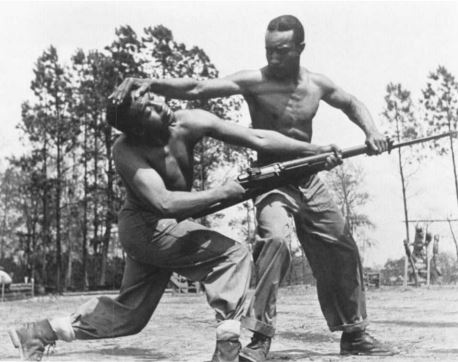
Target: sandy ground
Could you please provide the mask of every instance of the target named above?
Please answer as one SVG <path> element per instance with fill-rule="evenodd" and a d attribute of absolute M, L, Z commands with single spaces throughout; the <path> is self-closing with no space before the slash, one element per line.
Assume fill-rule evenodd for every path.
<path fill-rule="evenodd" d="M 277 333 L 273 343 L 269 361 L 364 361 L 371 360 L 400 361 L 458 361 L 458 287 L 438 287 L 410 289 L 396 288 L 369 290 L 367 294 L 370 323 L 369 332 L 378 338 L 395 346 L 401 352 L 395 357 L 339 357 L 339 333 L 329 333 L 319 308 L 315 288 L 298 287 L 285 288 L 280 291 Z M 137 335 L 107 340 L 79 341 L 71 343 L 59 342 L 53 353 L 43 360 L 56 361 L 192 361 L 201 362 L 210 360 L 214 347 L 214 323 L 211 310 L 206 304 L 204 295 L 182 295 L 166 294 L 156 312 L 144 330 Z M 92 296 L 62 296 L 58 297 L 41 297 L 30 300 L 0 303 L 0 361 L 18 360 L 16 350 L 11 346 L 6 329 L 19 323 L 70 312 Z M 243 332 L 242 344 L 249 342 L 249 333 Z"/>

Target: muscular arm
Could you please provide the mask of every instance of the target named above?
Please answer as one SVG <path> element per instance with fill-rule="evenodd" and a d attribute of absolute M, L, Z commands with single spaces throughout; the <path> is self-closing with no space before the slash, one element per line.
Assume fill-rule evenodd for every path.
<path fill-rule="evenodd" d="M 234 123 L 226 122 L 209 112 L 201 110 L 188 111 L 185 125 L 196 140 L 204 136 L 212 137 L 233 145 L 247 147 L 268 154 L 276 154 L 280 153 L 285 156 L 305 156 L 312 155 L 324 152 L 331 152 L 332 146 L 320 146 L 297 140 L 286 136 L 274 131 L 268 130 L 247 128 Z"/>
<path fill-rule="evenodd" d="M 154 169 L 150 168 L 138 168 L 133 177 L 132 182 L 137 192 L 151 207 L 154 211 L 165 217 L 169 217 L 176 218 L 184 214 L 197 213 L 206 209 L 210 206 L 218 202 L 229 198 L 223 187 L 216 189 L 210 189 L 202 191 L 171 191 L 167 189 L 162 179 Z"/>
<path fill-rule="evenodd" d="M 330 105 L 343 111 L 349 119 L 359 127 L 366 134 L 366 142 L 372 149 L 376 153 L 382 152 L 386 150 L 388 145 L 386 138 L 378 130 L 366 106 L 354 96 L 348 93 L 336 85 L 329 79 L 321 75 L 315 75 L 315 79 L 316 83 L 320 88 L 323 94 L 322 99 Z"/>
<path fill-rule="evenodd" d="M 235 81 L 229 78 L 198 80 L 191 78 L 168 78 L 166 79 L 150 79 L 147 90 L 168 97 L 183 99 L 191 99 L 208 98 L 229 96 L 231 95 L 243 93 L 243 88 Z M 141 93 L 144 90 L 140 90 Z"/>
<path fill-rule="evenodd" d="M 122 101 L 127 94 L 134 89 L 138 88 L 136 93 L 139 96 L 149 91 L 168 97 L 182 99 L 192 99 L 222 97 L 237 94 L 244 94 L 247 90 L 248 85 L 257 72 L 253 71 L 241 71 L 229 76 L 222 78 L 199 80 L 191 78 L 176 78 L 154 79 L 127 78 L 123 82 L 114 92 L 110 97 L 118 102 Z"/>
<path fill-rule="evenodd" d="M 136 95 L 139 96 L 149 91 L 168 97 L 182 99 L 192 99 L 222 97 L 238 94 L 245 94 L 249 93 L 251 88 L 262 86 L 261 82 L 262 76 L 260 70 L 248 70 L 238 72 L 223 78 L 199 80 L 191 78 L 142 79 L 136 78 L 126 78 L 123 82 L 113 93 L 110 97 L 117 102 L 122 101 L 127 94 L 134 89 L 137 89 Z"/>
<path fill-rule="evenodd" d="M 131 150 L 125 147 L 121 147 L 115 155 L 116 168 L 123 180 L 128 191 L 133 194 L 145 205 L 153 212 L 163 217 L 167 217 L 176 218 L 183 214 L 190 214 L 190 212 L 199 212 L 220 201 L 240 197 L 244 191 L 242 187 L 234 182 L 223 185 L 217 189 L 210 189 L 202 191 L 179 191 L 169 190 L 160 174 L 143 160 L 141 157 Z"/>

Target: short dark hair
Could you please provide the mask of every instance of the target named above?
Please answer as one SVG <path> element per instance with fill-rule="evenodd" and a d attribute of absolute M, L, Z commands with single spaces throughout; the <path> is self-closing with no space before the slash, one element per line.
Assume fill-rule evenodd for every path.
<path fill-rule="evenodd" d="M 133 102 L 130 96 L 127 96 L 120 104 L 116 104 L 112 102 L 108 103 L 106 111 L 106 120 L 109 125 L 126 134 L 129 134 L 132 128 L 132 126 L 135 122 L 135 117 L 142 117 L 141 107 L 136 107 L 138 102 Z"/>
<path fill-rule="evenodd" d="M 282 15 L 271 20 L 268 25 L 267 30 L 270 31 L 286 31 L 293 30 L 294 38 L 296 44 L 300 44 L 304 42 L 304 30 L 303 26 L 299 20 L 295 16 L 289 15 Z"/>

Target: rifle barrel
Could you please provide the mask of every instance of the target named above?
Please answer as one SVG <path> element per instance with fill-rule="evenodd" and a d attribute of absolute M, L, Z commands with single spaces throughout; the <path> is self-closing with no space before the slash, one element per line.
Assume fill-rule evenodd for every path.
<path fill-rule="evenodd" d="M 185 219 L 189 217 L 198 218 L 221 210 L 260 195 L 281 185 L 288 182 L 282 181 L 278 177 L 279 183 L 271 183 L 266 187 L 248 188 L 244 196 L 241 200 L 231 200 L 220 202 L 203 211 L 189 215 L 183 215 L 179 220 Z M 300 158 L 288 161 L 280 162 L 264 166 L 261 168 L 280 166 L 279 168 L 290 171 L 295 169 L 308 167 L 309 174 L 315 173 L 322 170 L 322 166 L 328 157 L 334 153 L 330 152 L 317 155 Z M 397 143 L 390 145 L 389 150 L 412 145 L 429 141 L 449 136 L 456 136 L 457 132 L 453 131 L 445 133 Z M 369 149 L 367 145 L 361 145 L 348 148 L 342 150 L 342 159 L 368 153 Z M 250 173 L 243 173 L 238 177 L 238 181 L 244 186 L 249 183 Z"/>
<path fill-rule="evenodd" d="M 324 162 L 326 158 L 333 154 L 330 152 L 312 156 L 310 156 L 280 163 L 285 168 L 294 168 L 298 166 L 304 166 L 304 163 L 313 164 Z M 458 133 L 453 131 L 445 133 L 416 139 L 397 143 L 393 144 L 389 147 L 389 152 L 393 149 L 409 146 L 449 136 L 454 136 Z M 369 149 L 367 145 L 360 145 L 347 148 L 342 150 L 342 157 L 343 159 L 367 153 Z"/>
<path fill-rule="evenodd" d="M 402 142 L 395 144 L 391 146 L 391 149 L 398 148 L 406 146 L 410 146 L 416 144 L 430 141 L 449 136 L 451 137 L 456 136 L 457 132 L 456 131 L 452 131 L 446 133 L 435 135 L 430 136 L 416 139 Z"/>

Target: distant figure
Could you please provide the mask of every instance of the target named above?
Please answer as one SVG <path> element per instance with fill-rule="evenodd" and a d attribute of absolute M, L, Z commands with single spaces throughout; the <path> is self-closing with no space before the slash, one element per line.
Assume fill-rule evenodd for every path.
<path fill-rule="evenodd" d="M 422 260 L 426 258 L 425 249 L 425 242 L 424 244 L 425 236 L 423 226 L 419 224 L 418 223 L 415 227 L 415 235 L 413 245 L 413 256 L 415 260 L 416 261 L 420 259 Z"/>
<path fill-rule="evenodd" d="M 12 281 L 12 279 L 10 275 L 4 271 L 4 268 L 0 266 L 0 288 L 3 284 L 4 286 L 4 290 L 8 290 Z"/>

